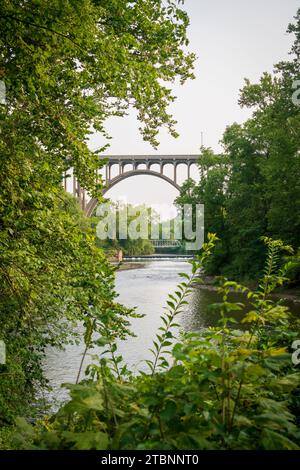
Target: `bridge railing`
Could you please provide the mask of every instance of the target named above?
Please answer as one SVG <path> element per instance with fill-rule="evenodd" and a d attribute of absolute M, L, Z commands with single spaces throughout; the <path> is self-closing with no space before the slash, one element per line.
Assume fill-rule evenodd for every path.
<path fill-rule="evenodd" d="M 151 244 L 156 248 L 176 248 L 181 247 L 181 242 L 178 240 L 150 240 Z"/>

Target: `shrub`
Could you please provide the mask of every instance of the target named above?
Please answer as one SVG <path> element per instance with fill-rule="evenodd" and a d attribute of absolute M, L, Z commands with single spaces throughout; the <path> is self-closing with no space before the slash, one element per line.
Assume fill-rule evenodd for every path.
<path fill-rule="evenodd" d="M 153 344 L 153 359 L 147 361 L 149 373 L 142 372 L 136 376 L 132 375 L 116 352 L 116 346 L 108 348 L 114 354 L 109 358 L 105 354 L 99 358 L 99 363 L 90 365 L 87 370 L 87 378 L 77 385 L 68 385 L 71 397 L 52 417 L 42 420 L 34 429 L 23 421 L 19 425 L 19 435 L 31 439 L 35 448 L 44 449 L 226 449 L 299 449 L 300 444 L 299 421 L 300 410 L 299 406 L 300 374 L 293 366 L 289 347 L 297 336 L 297 321 L 292 319 L 287 308 L 269 298 L 271 292 L 285 281 L 285 267 L 279 269 L 280 252 L 291 250 L 280 241 L 263 239 L 269 250 L 264 274 L 256 291 L 225 279 L 221 279 L 219 290 L 222 295 L 222 302 L 213 306 L 220 312 L 220 326 L 197 332 L 183 334 L 178 342 L 173 334 L 177 315 L 185 310 L 194 282 L 201 282 L 199 275 L 211 252 L 216 240 L 215 235 L 210 235 L 208 243 L 204 245 L 202 252 L 192 262 L 192 275 L 182 274 L 183 280 L 173 294 L 169 295 L 166 309 L 161 318 L 162 324 Z M 231 290 L 243 293 L 251 302 L 252 308 L 243 318 L 246 330 L 237 329 L 231 313 L 243 309 L 243 304 L 228 302 L 228 296 Z"/>

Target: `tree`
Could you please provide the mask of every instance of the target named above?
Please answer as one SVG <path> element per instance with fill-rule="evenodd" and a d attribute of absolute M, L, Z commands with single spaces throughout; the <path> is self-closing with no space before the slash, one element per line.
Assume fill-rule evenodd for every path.
<path fill-rule="evenodd" d="M 43 381 L 40 362 L 47 344 L 63 345 L 70 324 L 82 319 L 88 329 L 96 326 L 101 334 L 105 328 L 113 332 L 112 336 L 123 336 L 128 332 L 126 315 L 131 314 L 115 303 L 112 270 L 101 251 L 97 249 L 86 222 L 72 204 L 67 203 L 61 186 L 62 174 L 72 168 L 81 185 L 93 195 L 100 198 L 101 186 L 95 172 L 105 163 L 99 159 L 99 152 L 92 152 L 87 145 L 89 134 L 95 130 L 106 136 L 104 125 L 106 118 L 113 115 L 124 116 L 131 105 L 137 109 L 143 136 L 155 146 L 158 127 L 165 126 L 175 136 L 174 121 L 167 111 L 167 106 L 174 98 L 164 82 L 171 83 L 177 76 L 183 82 L 192 75 L 193 55 L 185 52 L 188 19 L 176 0 L 160 1 L 148 0 L 128 1 L 114 0 L 26 1 L 0 0 L 0 80 L 5 83 L 6 99 L 0 106 L 0 302 L 1 337 L 7 343 L 8 361 L 4 369 L 0 402 L 2 419 L 9 420 L 21 405 L 31 400 L 33 387 Z"/>
<path fill-rule="evenodd" d="M 99 166 L 98 153 L 89 151 L 86 140 L 92 129 L 105 133 L 104 124 L 106 118 L 113 115 L 124 116 L 129 106 L 137 108 L 144 138 L 156 146 L 155 137 L 160 126 L 166 126 L 175 136 L 174 121 L 167 111 L 168 104 L 174 100 L 169 88 L 163 85 L 163 81 L 172 82 L 177 76 L 183 82 L 192 76 L 193 55 L 184 51 L 187 42 L 186 31 L 188 20 L 186 13 L 179 8 L 175 0 L 160 1 L 146 0 L 133 1 L 81 0 L 43 2 L 36 0 L 24 2 L 1 0 L 0 26 L 1 30 L 0 78 L 5 82 L 7 108 L 1 106 L 2 137 L 7 153 L 15 151 L 16 139 L 21 138 L 32 158 L 45 162 L 43 169 L 46 173 L 46 162 L 59 180 L 63 170 L 73 167 L 82 185 L 92 192 L 97 192 L 94 172 Z M 9 140 L 7 129 L 15 129 Z"/>
<path fill-rule="evenodd" d="M 182 203 L 190 199 L 195 203 L 204 203 L 205 209 L 206 231 L 219 233 L 222 240 L 221 246 L 212 256 L 208 270 L 215 274 L 224 274 L 233 276 L 253 278 L 261 271 L 264 254 L 264 247 L 261 241 L 261 235 L 282 239 L 296 249 L 300 243 L 300 107 L 292 101 L 293 85 L 299 77 L 300 9 L 295 18 L 295 23 L 289 26 L 288 31 L 296 36 L 291 53 L 293 58 L 276 66 L 274 75 L 264 73 L 258 84 L 251 84 L 247 79 L 240 95 L 239 105 L 254 109 L 252 116 L 242 125 L 235 123 L 227 127 L 222 140 L 224 151 L 223 155 L 218 157 L 203 148 L 199 163 L 201 178 L 199 185 L 188 183 L 183 186 L 178 202 Z"/>
<path fill-rule="evenodd" d="M 203 204 L 205 209 L 205 237 L 207 238 L 208 233 L 218 233 L 222 238 L 210 258 L 206 267 L 208 273 L 210 272 L 217 273 L 225 261 L 227 238 L 227 234 L 225 230 L 226 209 L 225 205 L 226 199 L 226 177 L 228 174 L 228 159 L 223 155 L 215 155 L 211 149 L 202 147 L 198 163 L 198 167 L 200 176 L 200 180 L 198 184 L 192 179 L 187 180 L 181 187 L 180 193 L 175 202 L 180 205 L 191 204 L 194 206 L 197 204 Z"/>

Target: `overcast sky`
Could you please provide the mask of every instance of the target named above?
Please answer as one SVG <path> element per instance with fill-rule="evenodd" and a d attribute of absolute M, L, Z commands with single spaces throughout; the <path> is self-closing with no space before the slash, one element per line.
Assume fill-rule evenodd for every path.
<path fill-rule="evenodd" d="M 205 146 L 210 146 L 216 151 L 220 150 L 219 142 L 226 126 L 234 122 L 243 122 L 249 115 L 249 111 L 240 109 L 237 103 L 239 92 L 245 77 L 256 82 L 264 71 L 272 72 L 274 64 L 288 57 L 292 39 L 286 32 L 287 25 L 292 19 L 300 5 L 298 0 L 186 0 L 185 8 L 190 18 L 190 25 L 188 33 L 190 41 L 190 48 L 198 57 L 195 68 L 196 79 L 181 86 L 175 86 L 173 90 L 178 100 L 169 108 L 178 122 L 177 129 L 181 137 L 174 139 L 163 130 L 160 134 L 160 145 L 157 152 L 140 137 L 134 110 L 127 118 L 111 118 L 107 123 L 107 128 L 112 137 L 111 146 L 106 154 L 181 154 L 198 153 L 201 142 L 201 132 L 203 132 Z M 130 177 L 116 186 L 106 194 L 113 199 L 126 197 L 129 202 L 136 203 L 144 202 L 148 204 L 172 203 L 177 194 L 176 190 L 166 182 L 158 178 L 147 176 Z M 93 148 L 98 148 L 104 143 L 96 134 L 91 141 Z M 180 180 L 185 179 L 185 174 L 180 170 Z"/>

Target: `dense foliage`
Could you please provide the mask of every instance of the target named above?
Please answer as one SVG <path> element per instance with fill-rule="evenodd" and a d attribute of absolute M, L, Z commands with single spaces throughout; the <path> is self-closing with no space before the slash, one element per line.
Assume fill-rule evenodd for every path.
<path fill-rule="evenodd" d="M 114 290 L 114 272 L 103 253 L 95 244 L 95 236 L 77 205 L 69 196 L 61 194 L 61 202 L 47 211 L 32 216 L 32 226 L 24 228 L 21 233 L 16 231 L 11 236 L 11 244 L 17 248 L 12 252 L 8 251 L 2 254 L 1 272 L 4 280 L 0 287 L 1 325 L 1 335 L 7 346 L 7 363 L 1 368 L 0 399 L 1 421 L 6 422 L 17 413 L 20 413 L 25 405 L 32 401 L 36 385 L 44 383 L 41 367 L 41 361 L 47 345 L 62 346 L 76 334 L 76 321 L 87 323 L 95 321 L 100 329 L 105 326 L 112 328 L 116 335 L 126 333 L 128 322 L 123 316 L 130 313 L 114 301 L 116 294 Z"/>
<path fill-rule="evenodd" d="M 138 376 L 131 375 L 114 348 L 114 355 L 110 357 L 105 352 L 99 359 L 99 364 L 92 364 L 87 371 L 87 379 L 76 385 L 68 385 L 72 398 L 53 416 L 41 421 L 33 428 L 23 420 L 19 420 L 18 445 L 44 449 L 275 449 L 295 450 L 300 448 L 300 373 L 291 361 L 292 342 L 297 338 L 299 323 L 291 319 L 288 308 L 269 299 L 270 294 L 277 285 L 282 285 L 288 265 L 279 270 L 278 265 L 281 251 L 291 251 L 282 242 L 265 239 L 268 253 L 264 274 L 256 291 L 252 291 L 242 285 L 222 279 L 219 289 L 224 301 L 215 305 L 220 315 L 220 326 L 195 333 L 184 334 L 180 339 L 175 340 L 176 317 L 185 310 L 194 283 L 201 281 L 199 274 L 215 243 L 215 237 L 211 235 L 201 254 L 192 263 L 192 275 L 182 274 L 184 280 L 169 298 L 165 312 L 162 316 L 162 325 L 153 343 L 153 359 L 146 361 L 149 367 L 149 373 L 141 372 Z M 244 316 L 243 323 L 246 329 L 236 329 L 231 313 L 242 309 L 243 304 L 230 302 L 228 298 L 231 290 L 243 293 L 250 300 L 251 308 Z"/>
<path fill-rule="evenodd" d="M 290 316 L 287 308 L 269 299 L 272 290 L 283 283 L 289 271 L 299 277 L 298 256 L 292 257 L 291 247 L 299 244 L 299 109 L 291 100 L 292 83 L 299 75 L 300 11 L 289 31 L 297 34 L 293 52 L 295 59 L 278 65 L 276 78 L 265 74 L 258 86 L 247 83 L 241 95 L 241 105 L 255 107 L 253 117 L 242 126 L 235 124 L 227 129 L 224 136 L 225 155 L 219 157 L 204 149 L 200 165 L 203 177 L 199 185 L 187 181 L 178 202 L 204 202 L 209 229 L 223 236 L 213 255 L 214 236 L 209 237 L 202 253 L 192 261 L 192 276 L 185 278 L 168 300 L 161 327 L 153 344 L 153 359 L 146 361 L 150 373 L 132 374 L 117 352 L 116 340 L 129 335 L 130 318 L 136 313 L 118 304 L 114 287 L 114 270 L 95 241 L 95 233 L 74 200 L 64 193 L 61 177 L 72 169 L 82 187 L 94 197 L 101 198 L 101 184 L 95 174 L 106 163 L 98 157 L 105 146 L 93 153 L 88 146 L 89 135 L 96 130 L 106 138 L 104 122 L 111 115 L 123 116 L 131 105 L 137 109 L 143 137 L 156 147 L 158 129 L 164 126 L 175 136 L 174 121 L 166 109 L 174 99 L 167 85 L 177 77 L 183 82 L 192 76 L 193 55 L 186 52 L 188 17 L 180 8 L 181 0 L 26 0 L 0 0 L 0 80 L 5 86 L 5 98 L 0 104 L 0 339 L 6 341 L 7 363 L 0 366 L 0 426 L 13 423 L 16 414 L 28 416 L 28 404 L 33 402 L 36 390 L 46 385 L 41 365 L 47 346 L 63 347 L 68 341 L 76 341 L 78 322 L 84 325 L 85 354 L 95 345 L 104 348 L 98 362 L 89 366 L 85 380 L 79 382 L 82 365 L 70 388 L 71 398 L 53 417 L 41 419 L 33 428 L 23 419 L 18 420 L 20 430 L 14 446 L 50 449 L 178 449 L 195 448 L 298 449 L 300 445 L 299 426 L 299 373 L 292 364 L 290 346 L 297 337 L 297 323 Z M 224 278 L 219 284 L 224 301 L 214 307 L 220 312 L 220 326 L 174 339 L 177 315 L 183 312 L 204 265 L 215 272 L 253 275 L 261 269 L 265 248 L 259 238 L 261 234 L 283 239 L 287 245 L 264 238 L 269 253 L 265 270 L 256 292 Z M 234 328 L 231 312 L 242 309 L 242 305 L 230 302 L 228 296 L 231 290 L 242 292 L 251 303 L 252 310 L 244 316 L 244 330 Z M 0 434 L 0 447 L 9 447 L 11 430 L 7 427 Z M 282 266 L 281 251 L 286 254 L 288 264 Z"/>
<path fill-rule="evenodd" d="M 198 184 L 189 179 L 182 187 L 181 193 L 177 200 L 178 204 L 191 203 L 203 203 L 205 207 L 205 230 L 217 233 L 222 240 L 210 262 L 210 273 L 252 278 L 262 271 L 265 249 L 260 239 L 261 235 L 282 239 L 296 249 L 300 244 L 300 105 L 293 101 L 294 84 L 300 76 L 300 9 L 294 23 L 290 25 L 288 31 L 296 37 L 292 48 L 290 61 L 282 62 L 275 67 L 275 75 L 265 73 L 258 84 L 252 84 L 247 80 L 240 96 L 240 105 L 253 109 L 253 116 L 242 125 L 235 123 L 227 128 L 223 137 L 224 154 L 216 155 L 209 149 L 203 149 L 199 162 L 201 179 Z"/>
<path fill-rule="evenodd" d="M 174 122 L 166 108 L 173 98 L 165 82 L 170 83 L 177 77 L 183 82 L 192 75 L 193 55 L 186 52 L 188 19 L 177 1 L 71 0 L 0 0 L 0 70 L 1 92 L 5 88 L 5 97 L 1 97 L 0 114 L 0 339 L 6 342 L 8 363 L 0 368 L 0 424 L 8 422 L 31 400 L 34 387 L 43 383 L 40 362 L 47 345 L 61 345 L 65 343 L 75 323 L 80 320 L 101 327 L 109 326 L 114 335 L 124 335 L 128 327 L 124 309 L 115 303 L 112 269 L 95 243 L 82 218 L 63 193 L 61 185 L 63 174 L 72 168 L 81 186 L 89 191 L 92 196 L 100 197 L 101 184 L 96 177 L 96 172 L 104 163 L 97 152 L 92 152 L 86 144 L 91 132 L 98 131 L 105 137 L 104 121 L 108 116 L 125 114 L 130 105 L 137 109 L 143 137 L 156 146 L 156 132 L 163 125 L 174 135 Z"/>

